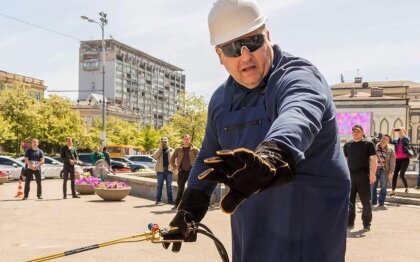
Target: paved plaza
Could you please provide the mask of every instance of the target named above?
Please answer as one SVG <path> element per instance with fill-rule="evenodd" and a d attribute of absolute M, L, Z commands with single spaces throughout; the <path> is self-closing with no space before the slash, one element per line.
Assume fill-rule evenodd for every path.
<path fill-rule="evenodd" d="M 0 185 L 0 248 L 1 252 L 0 261 L 22 261 L 137 234 L 143 233 L 150 222 L 156 223 L 165 228 L 175 213 L 168 204 L 155 206 L 153 201 L 130 196 L 119 202 L 104 202 L 96 195 L 85 195 L 78 199 L 72 199 L 70 194 L 66 200 L 62 200 L 62 180 L 43 180 L 43 200 L 36 199 L 36 183 L 32 181 L 32 187 L 28 200 L 24 201 L 13 197 L 16 193 L 18 182 L 13 182 Z M 382 209 L 374 207 L 372 231 L 363 233 L 360 217 L 360 210 L 358 209 L 355 228 L 349 233 L 348 238 L 346 261 L 400 261 L 404 262 L 420 261 L 420 206 L 389 204 Z M 57 259 L 55 261 L 220 261 L 217 251 L 211 240 L 201 234 L 197 242 L 183 244 L 181 252 L 176 254 L 162 248 L 161 244 L 153 244 L 147 241 L 113 245 Z M 230 253 L 231 241 L 229 216 L 216 209 L 210 209 L 203 222 L 212 229 L 215 234 L 224 244 Z M 268 234 L 267 241 L 271 241 Z"/>

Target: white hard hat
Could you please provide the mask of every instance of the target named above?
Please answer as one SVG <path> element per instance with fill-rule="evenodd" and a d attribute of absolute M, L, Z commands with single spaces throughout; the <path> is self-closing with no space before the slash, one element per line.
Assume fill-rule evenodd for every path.
<path fill-rule="evenodd" d="M 216 46 L 242 36 L 255 30 L 264 25 L 267 19 L 260 8 L 256 0 L 217 0 L 210 12 L 208 18 L 208 23 L 210 34 L 210 40 L 211 44 Z"/>

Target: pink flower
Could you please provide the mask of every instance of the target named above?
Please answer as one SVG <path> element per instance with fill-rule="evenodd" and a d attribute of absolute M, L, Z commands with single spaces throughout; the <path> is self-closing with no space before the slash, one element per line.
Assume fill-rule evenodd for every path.
<path fill-rule="evenodd" d="M 121 181 L 106 181 L 104 182 L 100 182 L 96 185 L 95 186 L 96 188 L 109 189 L 126 189 L 131 187 L 125 183 Z"/>
<path fill-rule="evenodd" d="M 75 184 L 78 185 L 83 184 L 87 184 L 91 185 L 95 187 L 97 184 L 101 182 L 102 181 L 98 178 L 93 176 L 81 176 L 80 178 L 76 179 Z"/>

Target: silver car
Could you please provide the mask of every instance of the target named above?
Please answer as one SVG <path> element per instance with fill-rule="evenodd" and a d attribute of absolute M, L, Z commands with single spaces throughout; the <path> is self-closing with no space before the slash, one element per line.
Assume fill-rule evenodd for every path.
<path fill-rule="evenodd" d="M 25 168 L 25 166 L 22 162 L 7 156 L 0 156 L 0 165 L 10 166 L 9 172 L 10 176 L 10 179 L 17 180 L 18 180 L 22 173 Z M 41 179 L 45 179 L 45 174 L 43 170 L 41 170 Z"/>
<path fill-rule="evenodd" d="M 42 165 L 42 169 L 45 174 L 45 178 L 58 178 L 62 177 L 63 163 L 59 161 L 48 156 L 44 156 L 44 161 L 46 162 Z M 76 165 L 75 168 L 75 176 L 78 177 L 83 173 L 83 171 L 80 166 Z M 20 157 L 15 160 L 21 161 L 20 162 L 24 163 L 24 157 Z"/>
<path fill-rule="evenodd" d="M 126 158 L 131 161 L 139 164 L 144 165 L 152 169 L 156 166 L 156 162 L 157 162 L 155 159 L 148 155 L 130 155 L 126 156 Z"/>

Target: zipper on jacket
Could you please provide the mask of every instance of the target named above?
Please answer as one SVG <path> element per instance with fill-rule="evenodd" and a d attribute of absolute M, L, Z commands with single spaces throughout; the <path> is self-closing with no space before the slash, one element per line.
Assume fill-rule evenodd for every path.
<path fill-rule="evenodd" d="M 253 120 L 255 121 L 251 121 L 234 125 L 230 126 L 224 128 L 224 131 L 230 131 L 236 129 L 247 127 L 249 126 L 260 125 L 262 124 L 262 120 Z"/>

